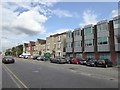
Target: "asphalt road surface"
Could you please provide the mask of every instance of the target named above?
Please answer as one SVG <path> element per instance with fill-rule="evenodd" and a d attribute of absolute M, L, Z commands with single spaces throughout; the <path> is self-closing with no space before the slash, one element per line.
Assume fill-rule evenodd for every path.
<path fill-rule="evenodd" d="M 118 86 L 118 82 L 111 80 L 104 79 L 100 78 L 98 78 L 76 73 L 74 71 L 72 72 L 68 70 L 59 68 L 58 69 L 56 64 L 54 67 L 54 68 L 49 66 L 53 64 L 51 64 L 47 63 L 46 65 L 42 64 L 47 62 L 36 61 L 38 62 L 30 61 L 26 60 L 21 58 L 21 59 L 18 60 L 18 58 L 14 64 L 2 64 L 2 88 L 117 88 Z"/>

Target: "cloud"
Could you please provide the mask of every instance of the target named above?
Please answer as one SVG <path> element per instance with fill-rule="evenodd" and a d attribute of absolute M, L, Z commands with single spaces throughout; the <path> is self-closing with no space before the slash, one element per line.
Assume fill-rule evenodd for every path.
<path fill-rule="evenodd" d="M 67 10 L 55 9 L 57 10 L 52 10 L 52 13 L 61 18 L 62 17 L 78 17 L 79 15 L 77 13 L 73 12 L 72 13 Z"/>
<path fill-rule="evenodd" d="M 97 22 L 97 15 L 93 12 L 95 11 L 89 10 L 87 10 L 83 12 L 83 16 L 82 19 L 83 17 L 83 21 L 84 22 L 80 23 L 81 28 L 82 27 L 89 24 L 96 24 Z"/>
<path fill-rule="evenodd" d="M 118 10 L 112 10 L 111 14 L 112 16 L 112 18 L 118 16 Z"/>
<path fill-rule="evenodd" d="M 44 25 L 44 24 L 48 19 L 49 18 L 44 15 L 39 13 L 39 12 L 35 7 L 31 8 L 26 11 L 22 10 L 24 11 L 22 12 L 18 15 L 18 12 L 22 11 L 20 9 L 16 12 L 15 10 L 19 8 L 19 6 L 16 6 L 10 8 L 10 5 L 13 4 L 11 5 L 16 5 L 19 3 L 10 3 L 12 4 L 2 4 L 0 8 L 1 11 L 2 9 L 2 12 L 0 12 L 0 15 L 2 15 L 2 23 L 0 23 L 0 27 L 2 28 L 2 33 L 0 32 L 2 36 L 2 37 L 6 37 L 1 39 L 0 37 L 2 45 L 2 47 L 3 49 L 16 45 L 16 43 L 20 42 L 21 43 L 24 39 L 24 41 L 26 40 L 27 41 L 29 37 L 33 36 L 33 37 L 39 34 L 41 34 L 45 32 L 46 32 Z M 28 8 L 31 6 L 26 6 Z M 22 6 L 22 7 L 24 6 L 25 7 L 25 5 Z M 7 38 L 8 39 L 5 39 L 5 38 Z M 20 6 L 21 8 L 21 4 Z"/>
<path fill-rule="evenodd" d="M 42 25 L 46 22 L 47 18 L 47 17 L 44 16 L 39 14 L 39 12 L 32 10 L 30 11 L 24 12 L 18 16 L 16 20 L 12 23 L 12 28 L 16 28 L 15 29 L 20 31 L 26 34 L 31 35 L 33 34 L 31 32 L 35 33 L 33 35 L 36 33 L 37 35 L 37 33 L 41 33 L 45 32 L 44 25 Z"/>

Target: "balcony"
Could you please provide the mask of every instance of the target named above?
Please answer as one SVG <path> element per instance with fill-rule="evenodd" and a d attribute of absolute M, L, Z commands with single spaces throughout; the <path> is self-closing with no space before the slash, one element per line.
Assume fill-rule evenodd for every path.
<path fill-rule="evenodd" d="M 72 52 L 72 48 L 66 48 L 66 52 Z"/>
<path fill-rule="evenodd" d="M 120 43 L 116 43 L 115 46 L 115 51 L 120 51 Z"/>
<path fill-rule="evenodd" d="M 106 45 L 98 45 L 98 52 L 105 51 L 103 52 L 110 51 L 110 47 L 107 43 Z"/>
<path fill-rule="evenodd" d="M 85 48 L 84 52 L 94 52 L 94 46 L 85 46 Z"/>
<path fill-rule="evenodd" d="M 71 38 L 66 37 L 66 42 L 72 42 L 74 40 Z"/>
<path fill-rule="evenodd" d="M 109 31 L 103 31 L 101 32 L 97 32 L 97 37 L 109 37 Z"/>
<path fill-rule="evenodd" d="M 82 52 L 82 47 L 74 47 L 74 52 Z"/>
<path fill-rule="evenodd" d="M 90 39 L 94 39 L 94 34 L 89 34 L 84 36 L 85 38 L 85 40 Z"/>
<path fill-rule="evenodd" d="M 116 28 L 118 29 L 114 29 L 114 35 L 118 37 L 120 36 L 120 28 Z"/>
<path fill-rule="evenodd" d="M 82 40 L 82 36 L 74 36 L 74 41 L 81 41 Z"/>

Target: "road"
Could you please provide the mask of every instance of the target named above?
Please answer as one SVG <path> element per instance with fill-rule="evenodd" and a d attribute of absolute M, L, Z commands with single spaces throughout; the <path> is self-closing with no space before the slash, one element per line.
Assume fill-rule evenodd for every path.
<path fill-rule="evenodd" d="M 13 64 L 2 64 L 2 88 L 117 88 L 118 86 L 118 82 L 115 80 L 108 79 L 95 77 L 90 75 L 87 72 L 86 76 L 85 74 L 78 73 L 73 70 L 61 68 L 58 68 L 64 66 L 60 64 L 55 64 L 47 62 L 37 61 L 33 61 L 25 59 L 19 58 L 21 59 L 16 59 L 16 62 Z"/>

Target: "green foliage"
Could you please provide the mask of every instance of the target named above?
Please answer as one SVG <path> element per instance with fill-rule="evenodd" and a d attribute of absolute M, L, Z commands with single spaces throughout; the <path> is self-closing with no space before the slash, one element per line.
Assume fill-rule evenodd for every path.
<path fill-rule="evenodd" d="M 43 52 L 39 51 L 39 55 L 43 54 L 41 53 Z"/>
<path fill-rule="evenodd" d="M 44 53 L 44 55 L 46 58 L 50 58 L 51 56 L 51 54 L 49 53 Z"/>
<path fill-rule="evenodd" d="M 23 52 L 23 45 L 19 45 L 19 46 L 14 47 L 11 49 L 6 50 L 5 55 L 7 55 L 17 56 L 21 55 Z"/>
<path fill-rule="evenodd" d="M 7 51 L 6 49 L 5 56 L 12 55 L 12 53 L 10 49 L 8 49 Z"/>

